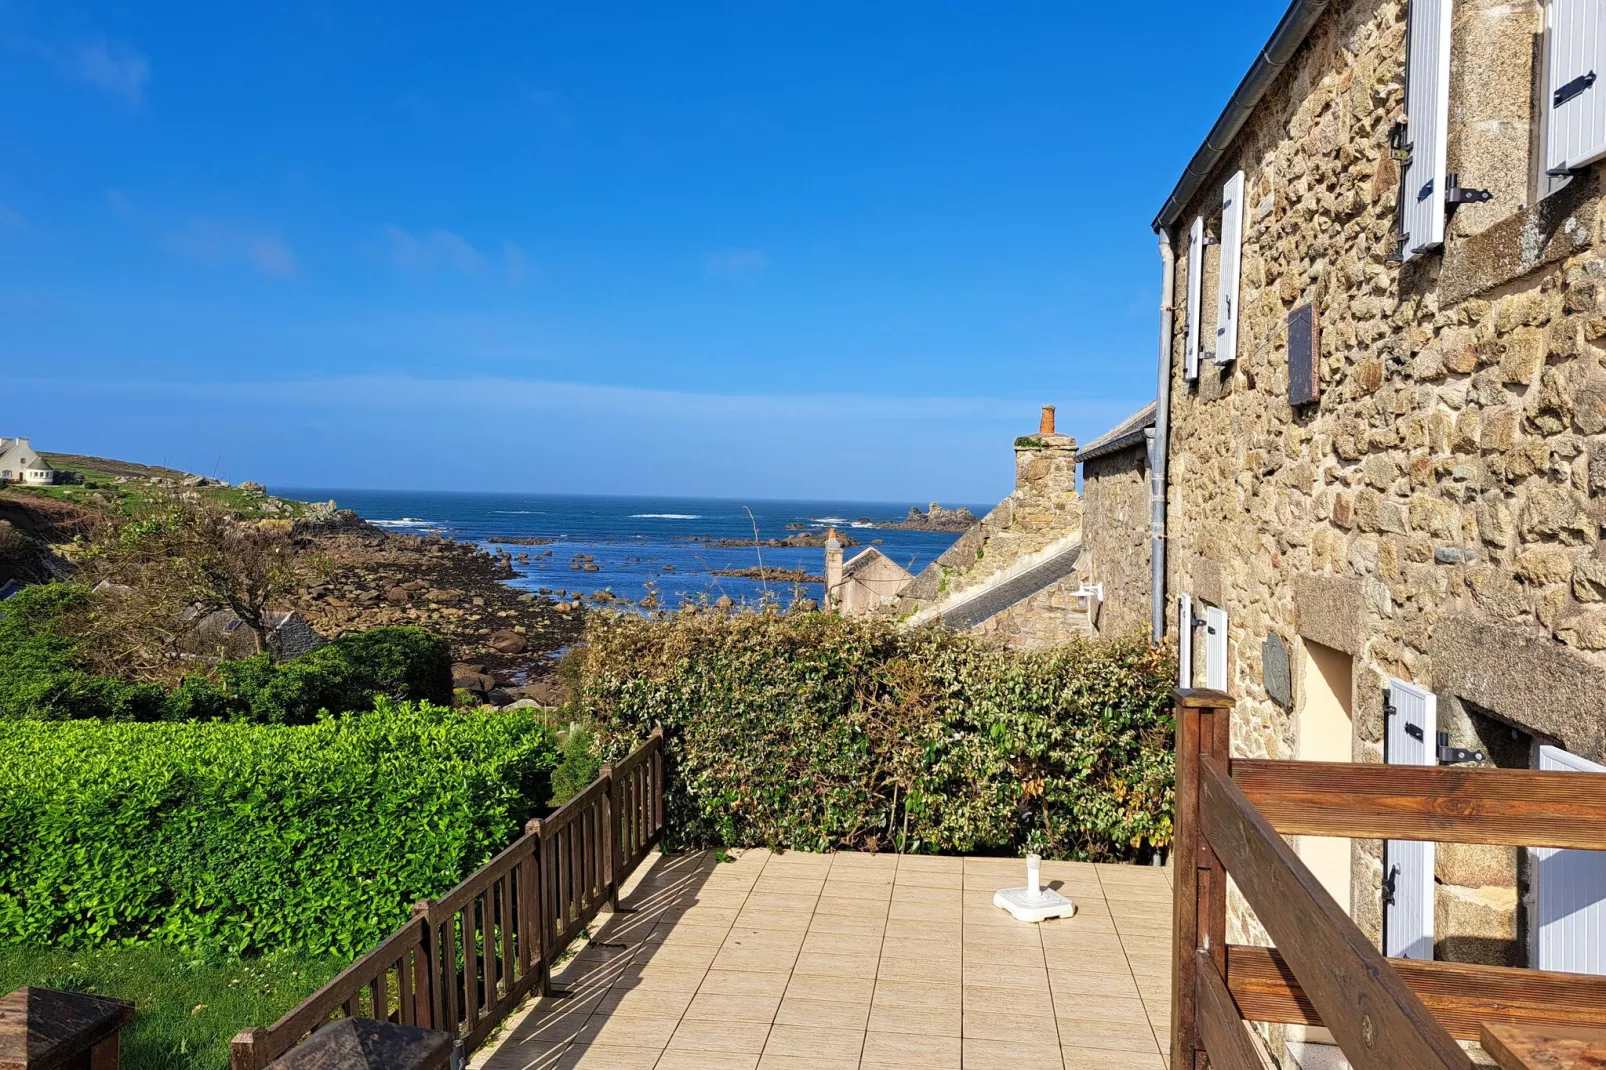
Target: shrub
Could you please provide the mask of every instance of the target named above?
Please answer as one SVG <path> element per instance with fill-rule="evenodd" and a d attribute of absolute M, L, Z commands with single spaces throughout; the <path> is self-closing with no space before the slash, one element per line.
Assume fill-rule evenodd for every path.
<path fill-rule="evenodd" d="M 955 633 L 796 611 L 787 613 L 684 613 L 662 620 L 596 615 L 589 618 L 579 701 L 598 728 L 604 754 L 619 756 L 660 722 L 668 735 L 670 838 L 683 844 L 757 845 L 818 850 L 839 847 L 958 852 L 1017 852 L 1028 849 L 1059 857 L 1119 859 L 1171 841 L 1173 763 L 1169 657 L 1140 641 L 1085 640 L 1042 651 L 1010 650 Z"/>
<path fill-rule="evenodd" d="M 385 627 L 341 637 L 290 662 L 274 665 L 266 654 L 219 664 L 218 670 L 233 707 L 251 720 L 272 723 L 307 723 L 321 712 L 341 712 L 370 707 L 377 698 L 426 701 L 447 706 L 453 699 L 450 655 L 444 642 L 427 630 L 416 627 Z"/>
<path fill-rule="evenodd" d="M 0 719 L 209 720 L 232 718 L 274 723 L 310 723 L 321 713 L 370 709 L 377 698 L 451 704 L 451 659 L 445 643 L 422 627 L 385 627 L 341 637 L 291 662 L 275 664 L 266 653 L 216 665 L 218 684 L 201 674 L 187 676 L 171 693 L 151 683 L 135 683 L 90 672 L 81 650 L 84 641 L 75 630 L 93 596 L 77 585 L 48 584 L 26 587 L 0 608 Z"/>
<path fill-rule="evenodd" d="M 524 714 L 461 713 L 437 707 L 381 704 L 372 712 L 300 726 L 205 723 L 121 724 L 23 721 L 9 724 L 0 740 L 0 940 L 71 948 L 158 941 L 234 954 L 261 951 L 354 954 L 376 943 L 405 919 L 412 901 L 441 893 L 513 839 L 522 824 L 548 797 L 556 752 L 551 732 Z"/>
<path fill-rule="evenodd" d="M 574 724 L 565 734 L 560 747 L 561 758 L 552 776 L 552 791 L 550 805 L 558 807 L 588 787 L 598 775 L 602 761 L 596 750 L 596 739 L 592 730 L 584 725 Z"/>

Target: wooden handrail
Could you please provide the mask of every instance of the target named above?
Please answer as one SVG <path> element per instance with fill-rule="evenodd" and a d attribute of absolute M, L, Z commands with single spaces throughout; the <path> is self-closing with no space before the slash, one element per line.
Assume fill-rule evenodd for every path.
<path fill-rule="evenodd" d="M 1286 834 L 1606 850 L 1606 792 L 1580 791 L 1576 773 L 1549 771 L 1246 759 L 1231 760 L 1231 778 L 1278 832 Z"/>
<path fill-rule="evenodd" d="M 1606 977 L 1530 969 L 1391 958 L 1388 963 L 1451 1035 L 1462 1040 L 1477 1039 L 1485 1022 L 1528 1027 L 1589 1027 L 1606 1030 Z M 1276 948 L 1229 945 L 1226 984 L 1244 1019 L 1318 1026 L 1324 1024 L 1291 969 Z"/>
<path fill-rule="evenodd" d="M 1337 904 L 1228 774 L 1224 761 L 1205 758 L 1199 761 L 1199 828 L 1236 883 L 1356 1070 L 1471 1070 L 1471 1060 Z"/>
<path fill-rule="evenodd" d="M 663 834 L 663 731 L 660 727 L 638 748 L 544 820 L 532 820 L 514 842 L 437 900 L 420 902 L 405 925 L 268 1028 L 242 1029 L 231 1044 L 231 1070 L 258 1070 L 334 1019 L 363 1016 L 441 1030 L 472 1052 L 531 991 L 548 992 L 553 961 L 609 900 L 616 899 L 619 884 Z M 609 844 L 630 845 L 632 852 L 622 857 Z"/>

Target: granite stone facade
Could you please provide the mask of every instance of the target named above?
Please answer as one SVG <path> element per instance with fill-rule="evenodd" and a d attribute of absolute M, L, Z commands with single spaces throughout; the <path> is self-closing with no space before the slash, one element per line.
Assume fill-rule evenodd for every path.
<path fill-rule="evenodd" d="M 1493 196 L 1455 209 L 1443 250 L 1393 263 L 1401 164 L 1390 155 L 1390 133 L 1404 108 L 1406 5 L 1400 0 L 1341 0 L 1330 5 L 1169 233 L 1177 256 L 1169 383 L 1167 633 L 1175 642 L 1179 593 L 1227 610 L 1234 754 L 1292 759 L 1299 751 L 1300 643 L 1317 643 L 1353 658 L 1353 760 L 1383 761 L 1383 691 L 1392 677 L 1436 692 L 1439 724 L 1454 745 L 1482 748 L 1491 763 L 1529 766 L 1535 742 L 1552 742 L 1597 761 L 1606 759 L 1606 289 L 1606 227 L 1595 167 L 1553 192 L 1533 149 L 1538 19 L 1533 3 L 1457 2 L 1453 31 L 1448 171 Z M 1515 850 L 1447 847 L 1438 852 L 1437 957 L 1519 965 L 1527 962 L 1523 865 Z M 1237 359 L 1223 366 L 1203 358 L 1196 381 L 1185 376 L 1188 227 L 1196 216 L 1218 234 L 1223 185 L 1240 168 L 1246 176 Z M 1319 312 L 1319 401 L 1289 405 L 1288 314 L 1309 302 Z M 1381 938 L 1381 845 L 1355 842 L 1351 913 L 1374 938 Z M 1200 335 L 1215 337 L 1221 246 L 1203 252 Z M 1268 691 L 1264 654 L 1269 636 L 1292 667 L 1292 709 Z M 1235 902 L 1235 939 L 1256 936 L 1254 920 Z M 1089 493 L 1088 545 L 1102 521 Z M 1204 644 L 1196 642 L 1196 680 L 1203 680 Z"/>

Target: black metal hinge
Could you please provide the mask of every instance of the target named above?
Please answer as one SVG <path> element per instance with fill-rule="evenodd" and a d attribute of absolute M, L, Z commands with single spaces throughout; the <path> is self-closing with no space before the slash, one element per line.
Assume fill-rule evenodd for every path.
<path fill-rule="evenodd" d="M 1456 206 L 1466 203 L 1482 203 L 1491 200 L 1493 196 L 1492 191 L 1460 186 L 1457 174 L 1447 175 L 1446 203 L 1452 211 Z"/>
<path fill-rule="evenodd" d="M 1447 731 L 1439 731 L 1437 735 L 1436 757 L 1439 764 L 1460 764 L 1485 761 L 1485 755 L 1482 751 L 1464 748 L 1454 747 L 1449 746 L 1449 735 Z"/>
<path fill-rule="evenodd" d="M 1555 90 L 1553 96 L 1553 107 L 1558 107 L 1570 100 L 1580 95 L 1592 86 L 1597 78 L 1596 73 L 1592 70 L 1586 74 L 1576 77 Z"/>
<path fill-rule="evenodd" d="M 1405 723 L 1404 730 L 1407 735 L 1419 741 L 1425 741 L 1425 734 L 1423 728 L 1418 725 L 1410 723 Z"/>
<path fill-rule="evenodd" d="M 1396 904 L 1396 891 L 1397 879 L 1401 869 L 1397 864 L 1392 866 L 1382 883 L 1382 903 L 1386 906 Z"/>

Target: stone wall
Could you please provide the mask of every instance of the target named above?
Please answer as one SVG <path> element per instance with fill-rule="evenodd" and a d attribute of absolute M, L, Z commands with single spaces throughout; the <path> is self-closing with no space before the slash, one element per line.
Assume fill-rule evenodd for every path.
<path fill-rule="evenodd" d="M 1492 724 L 1599 759 L 1606 748 L 1606 431 L 1606 258 L 1596 177 L 1584 176 L 1537 203 L 1530 123 L 1535 51 L 1533 5 L 1471 0 L 1455 8 L 1449 172 L 1495 193 L 1490 203 L 1458 208 L 1443 253 L 1391 264 L 1399 169 L 1388 153 L 1389 129 L 1403 109 L 1405 5 L 1397 0 L 1334 2 L 1242 131 L 1171 237 L 1178 252 L 1170 403 L 1168 635 L 1176 636 L 1176 593 L 1189 593 L 1228 610 L 1234 754 L 1290 758 L 1297 752 L 1297 719 L 1266 692 L 1261 654 L 1267 635 L 1318 642 L 1353 656 L 1354 760 L 1382 761 L 1382 691 L 1392 676 L 1439 693 L 1439 727 L 1467 746 Z M 1240 167 L 1247 177 L 1237 362 L 1222 368 L 1203 360 L 1196 384 L 1182 378 L 1187 286 L 1186 230 L 1197 214 L 1217 233 L 1222 185 Z M 1509 856 L 1454 849 L 1439 852 L 1439 957 L 1503 962 L 1521 959 L 1519 881 Z M 1293 409 L 1288 402 L 1286 315 L 1305 301 L 1320 311 L 1319 402 Z M 1351 913 L 1375 939 L 1381 928 L 1379 844 L 1357 842 Z M 1219 247 L 1207 248 L 1200 309 L 1202 338 L 1214 338 Z M 1233 927 L 1243 937 L 1257 928 L 1238 902 Z M 1512 751 L 1491 758 L 1527 766 L 1527 744 Z"/>
<path fill-rule="evenodd" d="M 1100 636 L 1150 635 L 1151 546 L 1149 537 L 1150 475 L 1145 442 L 1140 442 L 1114 453 L 1086 460 L 1083 465 L 1085 573 L 1090 582 L 1104 584 L 1104 600 L 1095 613 L 1095 629 Z"/>

